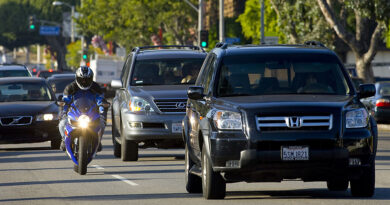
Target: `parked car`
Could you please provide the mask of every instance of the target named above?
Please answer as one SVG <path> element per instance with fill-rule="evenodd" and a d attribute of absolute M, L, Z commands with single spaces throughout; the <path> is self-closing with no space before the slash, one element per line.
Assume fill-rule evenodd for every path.
<path fill-rule="evenodd" d="M 133 50 L 127 58 L 121 76 L 121 81 L 113 80 L 111 84 L 113 88 L 119 88 L 112 102 L 112 132 L 114 148 L 114 156 L 121 157 L 123 161 L 134 161 L 138 160 L 138 144 L 142 142 L 144 147 L 154 147 L 163 148 L 182 147 L 183 143 L 181 135 L 182 129 L 181 122 L 185 113 L 187 97 L 186 92 L 188 86 L 194 83 L 201 66 L 206 55 L 204 51 L 198 47 L 192 46 L 176 46 L 190 49 L 168 49 L 172 46 L 151 46 L 147 47 L 138 47 Z"/>
<path fill-rule="evenodd" d="M 308 42 L 304 45 L 248 46 L 230 46 L 220 43 L 207 55 L 195 85 L 189 87 L 186 115 L 183 121 L 183 136 L 185 143 L 185 166 L 186 188 L 189 193 L 203 192 L 205 199 L 220 199 L 225 197 L 227 182 L 277 182 L 290 179 L 300 179 L 304 181 L 326 181 L 328 189 L 332 191 L 346 191 L 350 182 L 352 195 L 358 197 L 370 197 L 374 194 L 375 184 L 375 158 L 377 146 L 377 126 L 374 119 L 370 117 L 366 108 L 358 99 L 369 97 L 375 95 L 375 87 L 371 84 L 360 85 L 357 93 L 347 72 L 334 52 L 315 42 Z"/>
<path fill-rule="evenodd" d="M 13 143 L 25 143 L 51 141 L 51 149 L 58 149 L 61 142 L 61 137 L 58 130 L 58 108 L 55 96 L 47 84 L 44 79 L 32 77 L 12 77 L 8 78 L 0 78 L 0 144 Z"/>
<path fill-rule="evenodd" d="M 0 78 L 5 77 L 24 77 L 22 76 L 30 77 L 32 76 L 26 66 L 17 64 L 0 64 Z"/>
<path fill-rule="evenodd" d="M 372 116 L 375 118 L 378 123 L 390 123 L 390 81 L 381 81 L 383 82 L 379 82 L 375 83 L 376 92 L 375 96 L 369 98 L 363 99 L 362 100 L 362 101 L 367 107 Z"/>
<path fill-rule="evenodd" d="M 50 77 L 47 78 L 47 82 L 54 92 L 57 98 L 61 95 L 63 95 L 63 92 L 66 86 L 75 80 L 75 74 L 55 74 Z"/>

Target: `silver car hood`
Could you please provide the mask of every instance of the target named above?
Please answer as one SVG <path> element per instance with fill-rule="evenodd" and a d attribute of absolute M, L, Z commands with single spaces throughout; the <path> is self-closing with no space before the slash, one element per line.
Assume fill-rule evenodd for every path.
<path fill-rule="evenodd" d="M 132 86 L 129 88 L 129 92 L 131 96 L 135 96 L 150 100 L 161 99 L 187 99 L 187 90 L 190 85 L 155 85 L 151 86 L 149 85 L 147 86 Z"/>

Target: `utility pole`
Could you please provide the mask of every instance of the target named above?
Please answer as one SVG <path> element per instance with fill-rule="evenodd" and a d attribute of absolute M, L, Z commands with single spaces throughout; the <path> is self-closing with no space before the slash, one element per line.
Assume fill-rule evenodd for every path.
<path fill-rule="evenodd" d="M 203 0 L 199 0 L 198 13 L 198 46 L 201 47 L 201 31 L 204 30 L 203 18 L 204 10 Z"/>
<path fill-rule="evenodd" d="M 224 35 L 225 37 L 224 33 L 225 31 L 224 24 L 224 0 L 219 0 L 219 40 L 220 42 L 224 42 L 225 40 Z"/>
<path fill-rule="evenodd" d="M 265 44 L 265 40 L 264 27 L 264 0 L 258 0 L 260 1 L 261 9 L 261 26 L 260 31 L 261 35 L 260 40 L 260 44 Z"/>

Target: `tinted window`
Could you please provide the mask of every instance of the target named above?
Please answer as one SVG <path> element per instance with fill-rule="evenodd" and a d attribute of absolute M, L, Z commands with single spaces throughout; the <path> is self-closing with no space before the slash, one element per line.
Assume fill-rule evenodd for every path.
<path fill-rule="evenodd" d="M 16 83 L 6 83 L 0 84 L 0 102 L 4 102 L 25 101 L 48 101 L 53 100 L 53 99 L 47 86 L 45 83 L 35 83 L 20 82 Z"/>
<path fill-rule="evenodd" d="M 210 63 L 207 64 L 207 69 L 205 71 L 205 77 L 203 85 L 204 89 L 204 94 L 207 95 L 209 94 L 211 90 L 210 89 L 210 83 L 212 79 L 214 69 L 213 69 L 215 65 L 217 59 L 215 55 L 212 55 L 210 59 Z"/>
<path fill-rule="evenodd" d="M 188 59 L 164 59 L 142 60 L 138 60 L 135 65 L 134 71 L 132 76 L 131 85 L 169 85 L 190 84 L 194 84 L 196 80 L 204 59 L 202 58 L 192 58 Z"/>
<path fill-rule="evenodd" d="M 307 54 L 304 55 L 284 54 L 263 55 L 254 55 L 225 57 L 221 65 L 219 78 L 218 80 L 217 95 L 222 96 L 252 95 L 275 94 L 319 94 L 342 95 L 348 94 L 350 90 L 344 76 L 343 72 L 336 59 Z"/>
<path fill-rule="evenodd" d="M 64 88 L 75 80 L 73 79 L 56 79 L 58 80 L 53 80 L 49 81 L 50 86 L 52 87 L 54 92 L 57 93 L 63 93 L 64 89 L 66 89 Z"/>
<path fill-rule="evenodd" d="M 132 55 L 129 55 L 124 66 L 122 70 L 121 77 L 122 83 L 124 86 L 127 80 L 128 76 L 128 75 L 132 60 Z"/>
<path fill-rule="evenodd" d="M 0 70 L 0 77 L 26 77 L 30 76 L 29 72 L 26 70 Z"/>

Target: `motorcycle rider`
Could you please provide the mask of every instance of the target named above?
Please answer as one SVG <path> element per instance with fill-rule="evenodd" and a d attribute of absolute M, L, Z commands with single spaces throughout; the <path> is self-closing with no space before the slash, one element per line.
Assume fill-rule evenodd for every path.
<path fill-rule="evenodd" d="M 60 115 L 59 130 L 62 137 L 62 140 L 60 148 L 61 150 L 65 151 L 65 142 L 64 144 L 65 136 L 65 125 L 68 117 L 67 115 L 70 105 L 74 100 L 75 95 L 80 92 L 90 92 L 95 95 L 95 100 L 99 108 L 100 120 L 100 124 L 102 128 L 101 135 L 104 133 L 106 114 L 107 114 L 106 109 L 102 106 L 105 101 L 103 93 L 100 87 L 97 83 L 93 81 L 93 71 L 87 66 L 82 66 L 77 69 L 75 81 L 74 81 L 65 87 L 62 100 L 66 103 L 61 111 Z M 101 151 L 102 147 L 101 142 L 99 142 L 99 146 L 98 151 Z M 99 140 L 101 137 L 99 135 Z"/>

